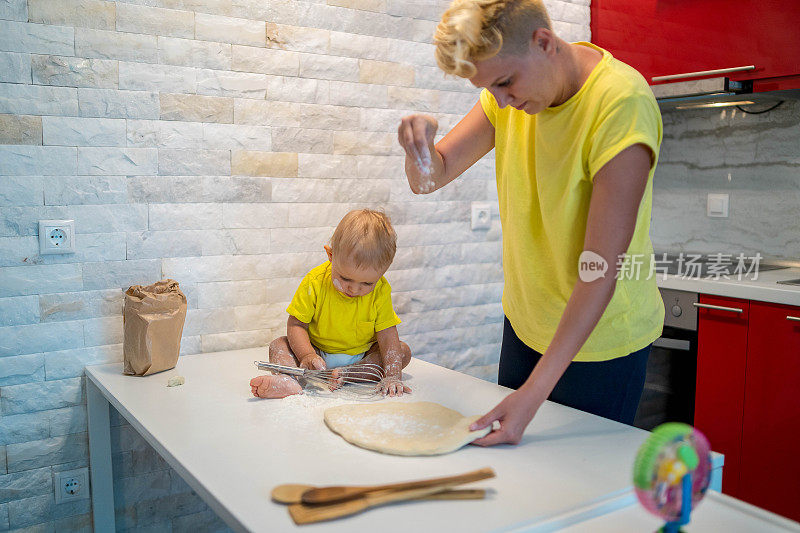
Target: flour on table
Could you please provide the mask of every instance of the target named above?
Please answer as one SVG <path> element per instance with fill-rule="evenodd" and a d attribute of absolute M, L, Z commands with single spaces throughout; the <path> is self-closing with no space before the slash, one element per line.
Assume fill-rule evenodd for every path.
<path fill-rule="evenodd" d="M 492 428 L 486 428 L 479 431 L 469 431 L 469 425 L 481 416 L 465 417 L 458 412 L 433 402 L 381 402 L 370 404 L 348 404 L 327 408 L 324 413 L 324 421 L 330 429 L 351 443 L 364 448 L 389 454 L 413 456 L 418 455 L 435 455 L 449 453 L 489 433 Z"/>
<path fill-rule="evenodd" d="M 323 393 L 307 390 L 302 394 L 291 395 L 284 398 L 267 400 L 263 402 L 265 420 L 268 420 L 277 427 L 292 427 L 302 431 L 315 432 L 324 431 L 322 427 L 323 412 L 328 408 L 352 403 L 353 399 L 340 397 L 335 394 Z"/>

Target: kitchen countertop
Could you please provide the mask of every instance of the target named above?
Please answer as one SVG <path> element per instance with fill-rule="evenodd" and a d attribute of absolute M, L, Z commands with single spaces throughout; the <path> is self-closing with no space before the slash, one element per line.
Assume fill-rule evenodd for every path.
<path fill-rule="evenodd" d="M 782 304 L 800 306 L 800 286 L 777 284 L 778 280 L 800 279 L 800 268 L 795 267 L 759 272 L 756 281 L 748 277 L 744 277 L 740 280 L 733 276 L 729 279 L 722 278 L 718 280 L 705 278 L 694 279 L 671 275 L 664 276 L 660 274 L 656 274 L 657 284 L 661 288 L 708 294 Z"/>
<path fill-rule="evenodd" d="M 692 513 L 690 524 L 681 527 L 681 531 L 688 533 L 706 532 L 745 533 L 779 533 L 800 532 L 800 524 L 728 496 L 710 490 Z M 652 532 L 663 526 L 664 522 L 645 510 L 632 491 L 617 498 L 619 504 L 617 510 L 586 520 L 582 520 L 564 528 L 560 528 L 560 524 L 566 522 L 568 517 L 556 517 L 554 526 L 565 533 L 633 533 Z"/>
<path fill-rule="evenodd" d="M 321 415 L 325 407 L 350 402 L 327 395 L 306 394 L 281 400 L 262 400 L 251 397 L 248 380 L 259 374 L 252 362 L 267 356 L 264 347 L 244 350 L 183 356 L 174 370 L 145 377 L 123 376 L 121 363 L 86 367 L 87 379 L 132 425 L 233 529 L 240 531 L 268 531 L 294 529 L 285 507 L 269 501 L 270 490 L 280 483 L 341 484 L 373 484 L 461 473 L 485 466 L 494 468 L 498 477 L 473 485 L 493 489 L 493 495 L 482 501 L 454 502 L 438 501 L 406 503 L 376 509 L 344 519 L 303 527 L 307 531 L 350 532 L 364 528 L 389 532 L 420 528 L 446 529 L 458 524 L 459 531 L 537 530 L 538 525 L 570 511 L 570 523 L 612 510 L 607 504 L 631 489 L 631 470 L 636 453 L 648 432 L 546 401 L 517 446 L 467 447 L 451 454 L 429 457 L 404 457 L 384 455 L 350 445 L 326 428 Z M 403 377 L 414 393 L 385 401 L 436 401 L 466 415 L 484 413 L 508 394 L 509 389 L 413 358 Z M 166 388 L 168 378 L 179 375 L 186 377 L 184 386 Z M 590 506 L 593 514 L 583 515 L 577 510 Z M 723 458 L 715 455 L 715 468 L 720 466 Z"/>

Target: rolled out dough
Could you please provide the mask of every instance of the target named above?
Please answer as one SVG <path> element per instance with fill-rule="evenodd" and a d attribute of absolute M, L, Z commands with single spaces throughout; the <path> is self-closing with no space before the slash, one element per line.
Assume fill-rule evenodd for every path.
<path fill-rule="evenodd" d="M 434 402 L 383 402 L 370 404 L 349 404 L 328 408 L 324 413 L 325 424 L 333 431 L 349 442 L 360 447 L 388 454 L 412 456 L 445 454 L 452 452 L 490 432 L 490 427 L 477 431 L 469 431 L 469 425 L 480 417 L 480 415 L 465 417 L 460 413 Z"/>

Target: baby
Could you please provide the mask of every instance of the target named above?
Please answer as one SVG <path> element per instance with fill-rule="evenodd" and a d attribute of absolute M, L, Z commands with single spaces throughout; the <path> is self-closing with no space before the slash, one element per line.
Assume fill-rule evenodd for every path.
<path fill-rule="evenodd" d="M 409 363 L 411 356 L 410 348 L 399 340 L 396 325 L 401 322 L 393 310 L 390 285 L 383 276 L 393 261 L 396 249 L 396 235 L 387 216 L 377 211 L 364 209 L 347 212 L 335 230 L 329 245 L 324 246 L 329 260 L 313 269 L 304 277 L 288 308 L 287 334 L 272 341 L 269 346 L 269 362 L 309 369 L 330 369 L 357 363 L 374 363 L 383 367 L 387 377 L 380 383 L 383 395 L 398 396 L 411 390 L 401 382 L 402 369 Z M 292 376 L 267 374 L 250 379 L 252 395 L 263 398 L 279 398 L 302 392 L 299 384 Z"/>

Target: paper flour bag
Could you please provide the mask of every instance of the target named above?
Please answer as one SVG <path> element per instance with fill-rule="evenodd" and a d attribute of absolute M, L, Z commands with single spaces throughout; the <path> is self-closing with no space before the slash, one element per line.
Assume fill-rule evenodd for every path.
<path fill-rule="evenodd" d="M 123 351 L 124 357 L 124 374 L 144 376 L 167 370 L 175 367 L 179 356 L 181 339 L 187 308 L 187 299 L 180 289 L 177 280 L 165 279 L 148 286 L 131 286 L 125 293 L 123 313 L 124 329 Z"/>

